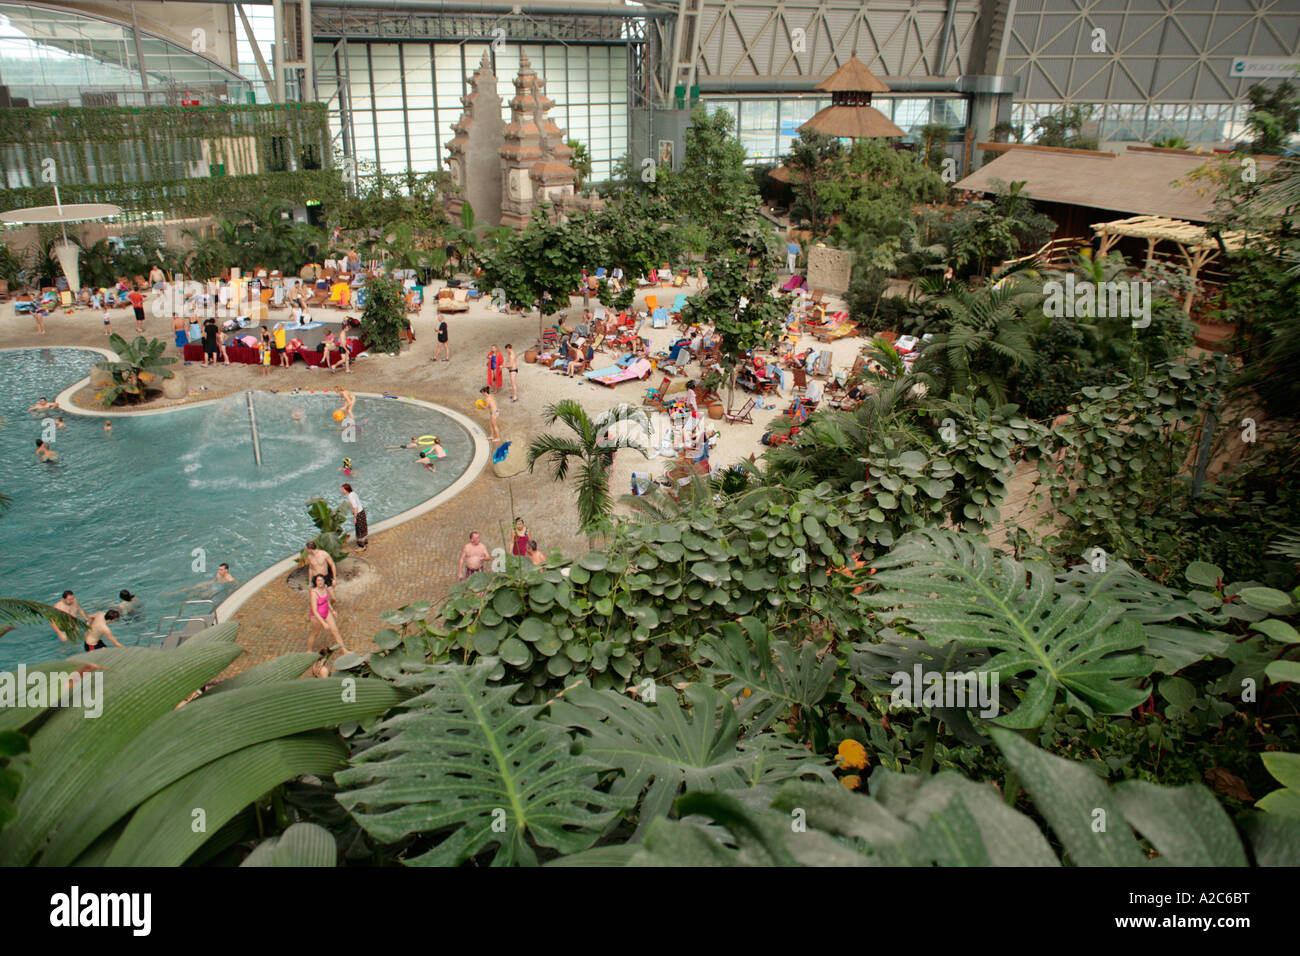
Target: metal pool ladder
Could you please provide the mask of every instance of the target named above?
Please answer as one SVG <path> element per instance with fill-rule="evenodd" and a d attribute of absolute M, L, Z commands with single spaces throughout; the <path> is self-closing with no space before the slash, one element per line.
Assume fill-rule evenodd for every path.
<path fill-rule="evenodd" d="M 140 636 L 135 645 L 164 650 L 173 649 L 195 634 L 217 624 L 216 605 L 214 601 L 203 599 L 193 599 L 183 602 L 176 615 L 165 616 L 161 619 L 154 633 Z"/>

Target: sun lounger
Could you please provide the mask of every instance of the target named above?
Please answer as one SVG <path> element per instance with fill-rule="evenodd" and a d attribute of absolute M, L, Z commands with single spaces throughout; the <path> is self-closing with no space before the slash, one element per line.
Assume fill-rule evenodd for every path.
<path fill-rule="evenodd" d="M 646 296 L 646 310 L 652 313 L 658 308 L 658 302 L 657 295 L 651 294 Z"/>
<path fill-rule="evenodd" d="M 640 359 L 627 368 L 622 370 L 618 374 L 591 377 L 592 381 L 611 387 L 626 381 L 642 379 L 648 375 L 652 367 L 650 361 L 645 359 Z"/>
<path fill-rule="evenodd" d="M 675 296 L 671 311 L 680 313 L 687 303 L 688 299 L 688 294 L 684 293 L 679 293 Z"/>
<path fill-rule="evenodd" d="M 668 310 L 663 307 L 657 307 L 652 314 L 652 329 L 663 329 L 668 327 L 669 321 Z"/>

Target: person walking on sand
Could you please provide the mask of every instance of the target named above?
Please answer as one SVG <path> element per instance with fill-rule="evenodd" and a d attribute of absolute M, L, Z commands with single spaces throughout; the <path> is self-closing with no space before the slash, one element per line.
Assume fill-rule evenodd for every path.
<path fill-rule="evenodd" d="M 133 309 L 137 333 L 143 333 L 144 330 L 143 325 L 145 317 L 144 302 L 144 297 L 138 290 L 134 290 L 129 293 L 128 298 Z"/>
<path fill-rule="evenodd" d="M 328 552 L 321 548 L 313 541 L 306 542 L 305 548 L 308 576 L 308 580 L 314 580 L 318 575 L 323 577 L 330 598 L 333 602 L 339 603 L 334 588 L 334 584 L 337 571 L 334 560 Z"/>
<path fill-rule="evenodd" d="M 121 616 L 118 608 L 112 608 L 106 611 L 99 612 L 89 618 L 88 627 L 83 639 L 83 647 L 86 652 L 95 650 L 102 646 L 104 638 L 119 648 L 123 646 L 113 635 L 109 625 Z"/>
<path fill-rule="evenodd" d="M 315 653 L 315 639 L 318 631 L 326 631 L 344 653 L 349 653 L 338 629 L 336 617 L 331 606 L 330 594 L 325 584 L 325 575 L 317 574 L 312 579 L 313 586 L 309 592 L 309 619 L 313 626 L 313 630 L 309 636 L 307 650 Z"/>
<path fill-rule="evenodd" d="M 499 419 L 500 411 L 490 389 L 485 386 L 480 391 L 483 396 L 485 407 L 489 415 L 489 441 L 499 441 L 501 437 L 499 429 Z"/>
<path fill-rule="evenodd" d="M 512 389 L 512 402 L 518 402 L 517 381 L 518 366 L 517 363 L 517 357 L 513 349 L 512 345 L 508 343 L 505 349 L 504 363 L 506 372 L 508 372 Z"/>
<path fill-rule="evenodd" d="M 441 357 L 443 361 L 449 361 L 448 326 L 445 317 L 441 317 L 437 329 L 437 346 L 433 360 L 436 361 Z"/>
<path fill-rule="evenodd" d="M 344 483 L 341 487 L 347 501 L 353 512 L 355 529 L 355 535 L 358 549 L 364 551 L 368 544 L 368 521 L 364 505 L 350 483 Z"/>
<path fill-rule="evenodd" d="M 490 558 L 490 554 L 486 546 L 482 544 L 479 531 L 472 531 L 469 536 L 469 540 L 462 549 L 459 562 L 457 579 L 463 581 L 473 574 L 482 570 Z"/>
<path fill-rule="evenodd" d="M 65 590 L 62 594 L 61 599 L 53 605 L 54 608 L 75 618 L 79 617 L 88 624 L 91 619 L 82 608 L 72 590 Z M 70 638 L 60 629 L 51 622 L 52 628 L 61 641 L 67 642 Z"/>

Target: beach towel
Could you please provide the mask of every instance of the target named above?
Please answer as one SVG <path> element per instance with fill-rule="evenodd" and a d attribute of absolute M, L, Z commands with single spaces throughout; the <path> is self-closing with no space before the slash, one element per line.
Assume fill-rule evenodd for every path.
<path fill-rule="evenodd" d="M 651 474 L 647 472 L 632 472 L 631 481 L 632 494 L 636 496 L 641 496 L 648 493 L 653 480 Z"/>
<path fill-rule="evenodd" d="M 644 378 L 651 370 L 652 366 L 650 360 L 640 359 L 632 365 L 615 374 L 602 376 L 592 377 L 592 381 L 611 387 L 626 381 Z"/>
<path fill-rule="evenodd" d="M 655 309 L 652 315 L 652 328 L 657 329 L 667 328 L 669 323 L 668 309 L 661 307 Z"/>
<path fill-rule="evenodd" d="M 783 291 L 792 292 L 802 289 L 804 286 L 804 281 L 803 277 L 796 275 L 792 275 L 788 281 L 781 287 Z"/>

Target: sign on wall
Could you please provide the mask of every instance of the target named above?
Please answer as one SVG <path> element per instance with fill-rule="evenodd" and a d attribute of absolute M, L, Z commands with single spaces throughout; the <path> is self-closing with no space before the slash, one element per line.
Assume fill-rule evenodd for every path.
<path fill-rule="evenodd" d="M 1256 78 L 1294 78 L 1300 75 L 1300 58 L 1290 57 L 1237 57 L 1232 60 L 1229 71 L 1231 77 Z"/>

